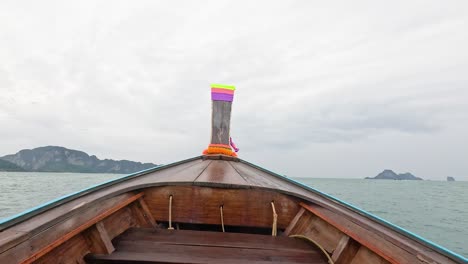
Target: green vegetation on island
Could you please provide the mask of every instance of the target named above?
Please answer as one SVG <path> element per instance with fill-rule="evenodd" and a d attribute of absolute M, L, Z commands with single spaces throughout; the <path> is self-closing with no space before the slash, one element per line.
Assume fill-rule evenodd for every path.
<path fill-rule="evenodd" d="M 125 160 L 118 160 L 107 159 L 101 160 L 93 155 L 91 156 L 82 151 L 74 150 L 56 146 L 48 146 L 31 149 L 25 149 L 13 154 L 0 157 L 0 171 L 20 171 L 43 172 L 65 172 L 88 173 L 116 173 L 127 174 L 154 167 L 158 165 L 151 163 L 144 163 Z"/>

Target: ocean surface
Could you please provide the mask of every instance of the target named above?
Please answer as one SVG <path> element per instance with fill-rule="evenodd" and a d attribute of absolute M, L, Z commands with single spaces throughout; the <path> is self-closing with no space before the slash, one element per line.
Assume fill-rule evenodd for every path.
<path fill-rule="evenodd" d="M 343 179 L 293 178 L 316 189 L 329 194 L 354 205 L 434 242 L 447 248 L 468 258 L 468 182 L 415 181 L 368 180 L 358 179 Z M 54 173 L 0 172 L 0 221 L 28 209 L 64 195 L 72 193 L 99 183 L 123 176 L 115 174 Z"/>

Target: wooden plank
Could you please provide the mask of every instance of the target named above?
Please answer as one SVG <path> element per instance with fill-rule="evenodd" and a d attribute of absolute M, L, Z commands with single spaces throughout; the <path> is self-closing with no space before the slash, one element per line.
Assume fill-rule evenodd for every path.
<path fill-rule="evenodd" d="M 397 263 L 401 264 L 405 263 L 409 264 L 422 263 L 416 256 L 408 252 L 384 239 L 375 233 L 368 230 L 363 227 L 358 225 L 351 221 L 339 216 L 333 212 L 315 205 L 301 203 L 301 206 L 310 212 L 319 217 L 344 233 L 386 260 L 391 263 Z"/>
<path fill-rule="evenodd" d="M 346 264 L 350 263 L 355 256 L 360 247 L 360 244 L 355 241 L 348 236 L 344 234 L 338 245 L 334 251 L 332 256 L 332 260 L 337 264 Z"/>
<path fill-rule="evenodd" d="M 298 200 L 273 191 L 254 189 L 225 189 L 194 186 L 168 186 L 161 187 L 149 188 L 145 190 L 145 200 L 152 215 L 159 221 L 168 221 L 168 212 L 169 196 L 173 194 L 172 214 L 173 222 L 211 224 L 221 225 L 219 206 L 223 205 L 224 222 L 225 226 L 239 226 L 262 227 L 271 228 L 273 219 L 270 201 L 275 201 L 278 218 L 278 229 L 286 228 L 299 209 Z"/>
<path fill-rule="evenodd" d="M 230 122 L 231 114 L 232 102 L 220 101 L 213 101 L 212 106 L 212 123 L 211 121 L 212 126 L 211 135 L 211 144 L 222 144 L 229 145 L 230 129 Z"/>
<path fill-rule="evenodd" d="M 76 235 L 69 240 L 54 249 L 34 262 L 34 264 L 53 264 L 57 263 L 62 264 L 86 264 L 83 258 L 86 254 L 90 253 L 88 245 L 84 237 L 80 234 Z M 16 262 L 3 262 L 6 263 L 18 263 Z"/>
<path fill-rule="evenodd" d="M 132 213 L 132 211 L 129 207 L 125 207 L 118 211 L 117 211 L 102 221 L 104 226 L 106 229 L 111 240 L 117 236 L 121 234 L 126 230 L 131 227 L 137 227 L 137 220 Z"/>
<path fill-rule="evenodd" d="M 291 235 L 303 235 L 310 238 L 315 241 L 323 247 L 327 252 L 332 253 L 337 246 L 343 234 L 342 232 L 318 217 L 306 211 L 290 232 Z"/>
<path fill-rule="evenodd" d="M 282 235 L 285 236 L 289 236 L 291 233 L 291 231 L 296 225 L 299 220 L 303 215 L 305 211 L 305 209 L 301 207 L 296 215 L 291 221 L 285 230 Z"/>
<path fill-rule="evenodd" d="M 263 235 L 196 231 L 178 230 L 147 229 L 138 228 L 129 230 L 115 239 L 117 251 L 107 256 L 93 254 L 87 255 L 85 259 L 90 263 L 112 263 L 109 261 L 116 261 L 130 263 L 134 262 L 163 263 L 276 263 L 326 263 L 326 259 L 316 247 L 306 241 L 283 237 L 274 237 Z"/>
<path fill-rule="evenodd" d="M 0 254 L 18 244 L 19 242 L 24 241 L 31 237 L 31 234 L 27 232 L 15 230 L 12 228 L 0 232 L 2 233 L 1 234 L 0 239 Z"/>
<path fill-rule="evenodd" d="M 142 197 L 140 198 L 139 198 L 137 202 L 131 204 L 129 207 L 131 210 L 133 215 L 136 220 L 138 226 L 141 227 L 156 227 L 156 222 L 150 212 L 145 202 Z"/>
<path fill-rule="evenodd" d="M 190 166 L 176 172 L 170 174 L 166 174 L 163 176 L 156 179 L 153 179 L 153 183 L 155 181 L 159 182 L 163 181 L 170 182 L 177 182 L 191 184 L 209 165 L 212 161 L 210 160 L 202 160 L 200 159 L 197 163 L 193 164 Z"/>
<path fill-rule="evenodd" d="M 156 243 L 180 245 L 194 244 L 204 246 L 218 246 L 229 247 L 250 248 L 265 249 L 300 250 L 305 251 L 310 250 L 311 245 L 304 240 L 292 239 L 288 237 L 273 237 L 269 235 L 262 235 L 238 233 L 227 233 L 202 231 L 180 230 L 152 229 L 146 228 L 131 228 L 121 235 L 113 239 L 117 248 L 121 241 L 142 241 L 142 243 Z"/>
<path fill-rule="evenodd" d="M 84 236 L 89 246 L 91 252 L 93 253 L 108 254 L 112 253 L 115 249 L 112 243 L 107 231 L 104 226 L 104 224 L 100 221 L 83 232 L 83 236 Z"/>
<path fill-rule="evenodd" d="M 217 160 L 234 161 L 238 162 L 240 161 L 238 157 L 229 156 L 221 154 L 206 154 L 208 155 L 203 155 L 202 158 L 204 160 Z"/>
<path fill-rule="evenodd" d="M 299 263 L 309 263 L 308 261 L 315 261 L 320 263 L 324 263 L 322 254 L 311 247 L 307 250 L 302 251 L 298 250 L 262 249 L 241 248 L 237 247 L 211 246 L 192 245 L 182 244 L 176 245 L 137 241 L 122 241 L 118 250 L 120 252 L 149 253 L 160 253 L 174 255 L 185 255 L 188 259 L 209 256 L 213 259 L 219 262 L 226 258 L 238 259 L 238 263 L 245 263 L 251 260 L 264 260 L 287 261 Z"/>
<path fill-rule="evenodd" d="M 142 210 L 143 211 L 143 215 L 146 219 L 149 224 L 153 227 L 157 227 L 157 223 L 154 218 L 149 209 L 143 197 L 142 197 L 138 199 L 138 203 Z"/>
<path fill-rule="evenodd" d="M 368 248 L 361 246 L 359 250 L 356 255 L 350 263 L 351 264 L 388 264 L 389 262 L 382 258 L 381 257 L 370 250 Z"/>
<path fill-rule="evenodd" d="M 242 177 L 230 164 L 230 162 L 219 160 L 213 160 L 210 164 L 200 175 L 195 181 L 196 183 L 203 182 L 208 182 L 211 186 L 214 183 L 230 184 L 237 185 L 247 185 L 247 182 Z"/>
<path fill-rule="evenodd" d="M 333 250 L 332 259 L 335 263 L 337 260 L 342 254 L 344 250 L 347 246 L 350 240 L 349 236 L 345 235 L 343 235 L 334 251 Z"/>
<path fill-rule="evenodd" d="M 199 253 L 195 256 L 188 256 L 184 254 L 177 254 L 161 252 L 156 253 L 148 252 L 144 253 L 134 252 L 116 252 L 110 255 L 101 255 L 89 254 L 84 257 L 87 263 L 101 264 L 108 263 L 176 263 L 217 264 L 221 263 L 226 264 L 237 264 L 241 263 L 258 264 L 285 263 L 289 264 L 294 263 L 323 264 L 327 263 L 321 260 L 316 260 L 312 257 L 306 255 L 298 256 L 296 260 L 292 260 L 285 257 L 269 256 L 265 254 L 262 256 L 250 256 L 250 252 L 238 251 L 234 251 L 227 256 L 218 256 L 218 251 L 214 251 L 215 255 L 213 257 L 213 251 L 207 249 L 206 251 Z M 226 253 L 225 251 L 221 253 Z"/>
<path fill-rule="evenodd" d="M 141 209 L 137 203 L 133 203 L 128 206 L 130 208 L 131 212 L 131 214 L 135 220 L 136 226 L 139 227 L 151 227 L 151 225 L 144 216 L 144 215 Z"/>
<path fill-rule="evenodd" d="M 231 162 L 231 164 L 236 170 L 247 182 L 250 185 L 266 188 L 276 189 L 286 191 L 291 191 L 291 184 L 264 172 L 250 166 L 244 163 L 240 162 Z"/>
<path fill-rule="evenodd" d="M 74 214 L 67 219 L 49 228 L 21 243 L 0 254 L 0 263 L 16 263 L 30 256 L 35 252 L 59 239 L 72 230 L 78 227 L 93 217 L 102 213 L 116 205 L 135 195 L 126 193 L 105 200 L 85 210 L 83 210 L 78 214 Z"/>
<path fill-rule="evenodd" d="M 46 246 L 40 249 L 33 254 L 20 262 L 22 263 L 31 263 L 42 256 L 49 252 L 74 236 L 80 233 L 91 226 L 124 207 L 133 202 L 139 198 L 143 196 L 143 192 L 133 196 L 121 203 L 92 218 L 87 221 L 78 227 L 72 230 L 63 236 L 54 241 Z"/>

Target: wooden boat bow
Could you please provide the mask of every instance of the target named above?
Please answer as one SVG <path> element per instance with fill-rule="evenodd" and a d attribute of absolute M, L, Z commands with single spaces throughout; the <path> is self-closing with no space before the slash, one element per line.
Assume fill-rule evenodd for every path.
<path fill-rule="evenodd" d="M 223 122 L 230 118 L 231 101 L 213 101 L 213 125 L 211 141 L 204 155 L 128 175 L 55 200 L 0 223 L 0 263 L 221 263 L 342 263 L 405 263 L 409 264 L 446 263 L 468 263 L 465 258 L 329 195 L 238 158 L 235 152 L 229 149 L 229 122 Z M 222 87 L 215 87 L 214 93 L 218 93 Z M 213 97 L 224 99 L 232 97 Z"/>

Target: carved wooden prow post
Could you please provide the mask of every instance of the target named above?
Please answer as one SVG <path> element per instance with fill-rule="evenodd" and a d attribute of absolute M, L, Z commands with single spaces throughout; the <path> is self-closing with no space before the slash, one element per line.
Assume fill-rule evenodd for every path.
<path fill-rule="evenodd" d="M 235 87 L 230 85 L 212 84 L 211 87 L 212 109 L 212 123 L 211 142 L 207 149 L 202 152 L 206 155 L 213 154 L 220 154 L 237 157 L 237 154 L 231 149 L 230 140 L 230 123 L 232 104 L 234 96 Z"/>

